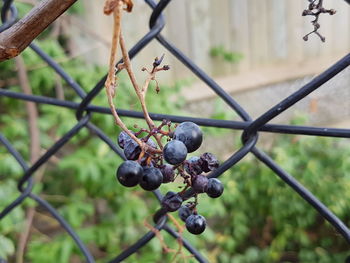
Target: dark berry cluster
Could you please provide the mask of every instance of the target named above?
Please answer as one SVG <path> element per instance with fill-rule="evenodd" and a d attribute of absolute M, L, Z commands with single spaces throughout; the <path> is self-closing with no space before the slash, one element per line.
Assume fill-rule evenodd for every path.
<path fill-rule="evenodd" d="M 173 182 L 177 178 L 182 178 L 184 185 L 183 189 L 179 192 L 167 192 L 162 201 L 162 208 L 167 212 L 173 212 L 179 210 L 179 216 L 186 223 L 186 227 L 188 231 L 194 234 L 200 234 L 205 230 L 206 224 L 205 218 L 197 213 L 196 207 L 198 203 L 197 195 L 201 193 L 206 193 L 209 197 L 216 198 L 222 195 L 224 189 L 222 184 L 217 178 L 207 178 L 206 173 L 211 172 L 219 166 L 218 160 L 212 153 L 205 153 L 198 156 L 194 156 L 187 159 L 187 154 L 195 151 L 201 146 L 203 138 L 203 134 L 200 128 L 194 122 L 184 122 L 178 125 L 173 130 L 169 121 L 164 120 L 160 126 L 151 130 L 141 129 L 139 132 L 131 132 L 145 144 L 142 146 L 133 139 L 124 131 L 119 134 L 118 141 L 119 146 L 123 149 L 127 160 L 118 167 L 117 172 L 117 178 L 120 183 L 127 187 L 133 187 L 139 184 L 144 190 L 151 191 L 156 189 L 163 183 Z M 189 201 L 185 204 L 184 192 L 191 187 L 194 192 L 194 201 Z M 162 138 L 166 138 L 166 143 L 164 147 L 162 145 Z M 167 132 L 162 128 L 168 126 Z M 157 141 L 157 145 L 153 139 L 154 137 Z M 145 133 L 147 136 L 140 136 Z"/>

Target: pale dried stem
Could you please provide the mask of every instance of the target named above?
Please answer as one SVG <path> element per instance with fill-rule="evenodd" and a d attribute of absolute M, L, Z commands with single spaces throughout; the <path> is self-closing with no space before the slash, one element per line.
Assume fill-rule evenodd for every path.
<path fill-rule="evenodd" d="M 122 52 L 123 60 L 123 65 L 126 70 L 128 74 L 133 87 L 139 99 L 144 116 L 145 119 L 149 127 L 150 131 L 152 131 L 156 126 L 153 121 L 150 117 L 147 108 L 145 100 L 146 96 L 146 93 L 150 82 L 155 76 L 155 72 L 150 73 L 150 74 L 146 80 L 141 91 L 137 83 L 135 75 L 133 71 L 132 67 L 124 39 L 122 33 L 120 33 L 120 44 Z M 154 136 L 160 148 L 163 149 L 163 146 L 161 142 L 161 137 L 156 134 L 152 136 Z"/>
<path fill-rule="evenodd" d="M 112 42 L 111 52 L 110 57 L 109 70 L 105 85 L 108 101 L 111 111 L 117 125 L 121 127 L 126 133 L 142 147 L 143 147 L 144 143 L 140 140 L 131 132 L 129 130 L 120 118 L 117 112 L 113 102 L 113 98 L 115 94 L 116 79 L 115 74 L 115 68 L 117 52 L 118 41 L 121 30 L 121 23 L 122 5 L 122 1 L 118 1 L 117 6 L 113 9 L 114 24 Z"/>
<path fill-rule="evenodd" d="M 118 41 L 121 30 L 121 26 L 122 6 L 122 1 L 118 1 L 118 3 L 116 7 L 115 7 L 113 11 L 114 27 L 112 39 L 112 43 L 110 57 L 109 66 L 109 70 L 107 78 L 105 85 L 109 93 L 111 93 L 112 97 L 114 97 L 116 82 L 115 70 L 115 66 L 117 59 L 117 53 Z"/>
<path fill-rule="evenodd" d="M 182 234 L 184 230 L 184 227 L 180 225 L 176 219 L 170 214 L 168 214 L 168 218 L 173 222 L 175 226 L 178 230 L 179 236 L 177 239 L 177 241 L 179 245 L 179 247 L 171 262 L 175 262 L 176 257 L 179 255 L 181 255 L 181 258 L 185 259 L 187 258 L 183 252 L 182 249 L 183 247 Z M 192 257 L 192 256 L 193 255 L 189 256 Z"/>
<path fill-rule="evenodd" d="M 124 35 L 120 34 L 120 44 L 122 52 L 124 65 L 125 69 L 126 69 L 133 87 L 140 101 L 143 113 L 144 113 L 144 117 L 148 125 L 150 130 L 151 130 L 156 127 L 153 121 L 149 116 L 145 101 L 145 93 L 143 92 L 143 88 L 141 91 L 137 83 L 132 67 L 128 53 L 123 36 Z"/>
<path fill-rule="evenodd" d="M 164 239 L 159 230 L 154 227 L 151 225 L 145 220 L 144 223 L 144 225 L 152 231 L 156 236 L 160 242 L 163 249 L 165 253 L 177 253 L 177 251 L 173 249 L 170 249 L 165 243 Z"/>

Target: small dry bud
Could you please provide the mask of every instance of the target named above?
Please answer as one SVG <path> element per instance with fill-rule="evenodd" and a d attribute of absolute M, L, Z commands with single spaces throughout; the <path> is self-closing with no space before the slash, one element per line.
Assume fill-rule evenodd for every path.
<path fill-rule="evenodd" d="M 170 66 L 168 65 L 164 65 L 163 68 L 163 70 L 169 70 L 170 68 Z"/>
<path fill-rule="evenodd" d="M 153 65 L 153 67 L 155 67 L 159 66 L 162 62 L 165 55 L 166 54 L 163 54 L 160 59 L 157 57 L 155 59 Z"/>
<path fill-rule="evenodd" d="M 309 14 L 312 13 L 310 10 L 303 10 L 302 15 L 303 16 L 311 15 Z"/>
<path fill-rule="evenodd" d="M 308 36 L 306 34 L 303 38 L 304 41 L 308 41 Z"/>
<path fill-rule="evenodd" d="M 329 14 L 332 15 L 336 14 L 336 10 L 332 9 L 330 11 L 329 9 Z"/>

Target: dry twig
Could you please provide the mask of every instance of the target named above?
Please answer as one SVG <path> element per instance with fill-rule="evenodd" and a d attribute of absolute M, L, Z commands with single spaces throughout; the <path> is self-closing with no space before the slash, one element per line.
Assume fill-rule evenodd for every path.
<path fill-rule="evenodd" d="M 314 16 L 315 19 L 311 21 L 312 25 L 314 26 L 314 30 L 310 32 L 303 37 L 304 40 L 307 41 L 309 36 L 310 35 L 314 33 L 315 34 L 320 38 L 322 42 L 325 42 L 325 37 L 321 35 L 318 31 L 320 27 L 320 25 L 318 22 L 320 14 L 327 13 L 331 15 L 333 15 L 337 12 L 333 9 L 325 9 L 323 6 L 323 0 L 308 0 L 309 4 L 308 9 L 303 10 L 302 16 Z"/>
<path fill-rule="evenodd" d="M 122 121 L 119 116 L 114 105 L 113 100 L 116 92 L 115 90 L 117 86 L 115 72 L 115 66 L 117 59 L 117 48 L 119 42 L 120 44 L 124 63 L 117 66 L 120 70 L 125 68 L 130 78 L 132 84 L 141 104 L 145 119 L 151 131 L 155 128 L 154 122 L 152 120 L 149 116 L 145 103 L 145 91 L 143 94 L 138 86 L 135 76 L 133 72 L 129 57 L 121 31 L 121 14 L 123 4 L 127 4 L 126 10 L 131 12 L 132 5 L 132 1 L 120 0 L 107 0 L 104 9 L 104 13 L 109 14 L 113 13 L 114 19 L 112 43 L 108 75 L 105 84 L 106 91 L 109 105 L 116 123 L 118 125 L 134 140 L 139 144 L 143 152 L 156 153 L 160 154 L 162 151 L 151 147 L 136 137 L 126 126 Z M 160 138 L 157 134 L 153 134 L 161 148 L 162 149 Z M 151 78 L 154 79 L 155 70 Z M 142 88 L 146 91 L 148 88 Z"/>

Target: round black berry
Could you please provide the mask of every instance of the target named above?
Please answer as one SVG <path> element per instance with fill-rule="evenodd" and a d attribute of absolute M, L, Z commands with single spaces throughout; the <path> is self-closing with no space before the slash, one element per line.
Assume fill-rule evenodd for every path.
<path fill-rule="evenodd" d="M 209 197 L 216 198 L 222 195 L 222 194 L 224 190 L 223 183 L 222 185 L 221 181 L 216 178 L 210 178 L 208 181 L 207 185 L 206 192 Z"/>
<path fill-rule="evenodd" d="M 201 130 L 198 125 L 192 122 L 183 122 L 177 126 L 174 132 L 173 138 L 181 141 L 185 144 L 189 153 L 193 152 L 199 148 L 201 144 L 203 139 L 203 135 Z"/>
<path fill-rule="evenodd" d="M 195 156 L 193 156 L 186 161 L 184 165 L 184 168 L 187 173 L 191 175 L 198 175 L 202 173 L 203 172 L 201 166 L 201 159 L 199 157 Z"/>
<path fill-rule="evenodd" d="M 161 183 L 166 183 L 173 182 L 175 177 L 175 173 L 173 168 L 172 166 L 168 164 L 165 164 L 161 166 L 160 169 L 163 176 L 163 182 Z"/>
<path fill-rule="evenodd" d="M 179 194 L 171 191 L 170 191 L 166 193 L 166 194 L 163 198 L 161 203 L 163 208 L 164 208 L 169 212 L 173 212 L 179 209 L 183 201 L 183 200 Z"/>
<path fill-rule="evenodd" d="M 191 215 L 186 219 L 186 227 L 189 232 L 196 235 L 200 234 L 205 230 L 206 226 L 206 221 L 204 217 L 200 215 L 193 215 L 195 214 Z"/>
<path fill-rule="evenodd" d="M 124 154 L 126 158 L 126 159 L 131 160 L 137 160 L 141 152 L 141 149 L 137 142 L 130 138 L 130 139 L 125 141 L 124 148 Z"/>
<path fill-rule="evenodd" d="M 202 175 L 197 175 L 192 177 L 192 188 L 198 193 L 202 193 L 206 191 L 208 182 L 208 178 L 206 176 Z"/>
<path fill-rule="evenodd" d="M 163 180 L 163 176 L 160 170 L 154 167 L 146 167 L 143 169 L 143 173 L 141 178 L 139 182 L 140 186 L 145 190 L 150 191 L 157 189 L 161 184 Z"/>
<path fill-rule="evenodd" d="M 219 162 L 217 158 L 211 153 L 205 153 L 200 156 L 201 162 L 201 166 L 203 171 L 205 172 L 209 172 L 214 170 L 219 167 Z"/>
<path fill-rule="evenodd" d="M 170 164 L 176 165 L 181 163 L 186 159 L 187 155 L 187 149 L 184 143 L 180 141 L 176 140 L 172 140 L 166 144 L 163 150 L 164 159 Z"/>
<path fill-rule="evenodd" d="M 187 206 L 186 205 L 182 205 L 178 211 L 178 214 L 182 221 L 186 222 L 186 220 L 189 216 L 193 214 L 193 211 Z"/>
<path fill-rule="evenodd" d="M 133 161 L 125 161 L 118 167 L 117 172 L 117 178 L 120 183 L 125 186 L 130 187 L 136 186 L 139 182 L 140 178 L 141 178 L 143 173 L 143 169 L 137 162 Z"/>

